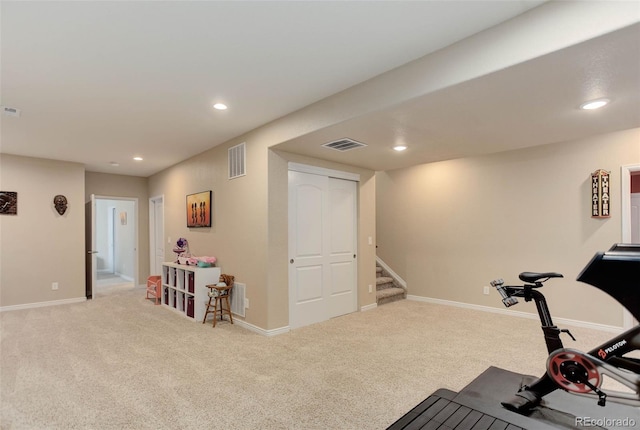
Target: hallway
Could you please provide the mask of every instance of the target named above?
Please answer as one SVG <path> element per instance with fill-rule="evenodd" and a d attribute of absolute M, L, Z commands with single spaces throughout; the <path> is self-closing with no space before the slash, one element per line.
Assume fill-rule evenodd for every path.
<path fill-rule="evenodd" d="M 97 272 L 97 282 L 94 289 L 94 297 L 106 296 L 116 292 L 134 289 L 134 281 L 128 280 L 117 274 L 104 272 Z"/>

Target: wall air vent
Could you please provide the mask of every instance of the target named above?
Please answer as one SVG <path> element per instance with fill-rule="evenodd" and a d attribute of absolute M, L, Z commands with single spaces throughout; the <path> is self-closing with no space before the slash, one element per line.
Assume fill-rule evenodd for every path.
<path fill-rule="evenodd" d="M 2 106 L 1 108 L 4 115 L 8 116 L 19 117 L 21 113 L 20 109 L 15 108 L 6 106 Z"/>
<path fill-rule="evenodd" d="M 231 291 L 231 312 L 242 317 L 245 317 L 246 301 L 246 284 L 234 282 L 233 287 Z"/>
<path fill-rule="evenodd" d="M 367 145 L 363 143 L 347 138 L 343 138 L 338 140 L 323 144 L 322 146 L 332 149 L 344 152 L 350 150 L 362 147 L 366 147 Z"/>
<path fill-rule="evenodd" d="M 246 155 L 245 142 L 232 147 L 228 149 L 228 179 L 232 179 L 247 175 L 246 174 Z"/>

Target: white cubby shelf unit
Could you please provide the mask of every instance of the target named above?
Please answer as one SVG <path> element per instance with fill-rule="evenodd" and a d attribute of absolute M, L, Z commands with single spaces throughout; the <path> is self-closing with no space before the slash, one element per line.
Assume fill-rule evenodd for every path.
<path fill-rule="evenodd" d="M 218 283 L 221 271 L 220 267 L 209 267 L 205 268 L 196 266 L 188 266 L 170 262 L 162 263 L 162 305 L 183 315 L 195 321 L 202 321 L 205 312 L 209 289 L 205 286 Z"/>

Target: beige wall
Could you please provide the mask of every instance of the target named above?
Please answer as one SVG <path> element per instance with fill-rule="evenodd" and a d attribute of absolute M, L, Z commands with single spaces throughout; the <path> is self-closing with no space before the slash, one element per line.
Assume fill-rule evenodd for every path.
<path fill-rule="evenodd" d="M 135 281 L 139 284 L 144 284 L 149 274 L 149 261 L 150 257 L 149 242 L 149 196 L 147 178 L 123 175 L 119 175 L 91 172 L 86 172 L 84 179 L 85 183 L 85 193 L 84 200 L 89 202 L 92 194 L 102 197 L 115 198 L 137 198 L 138 205 L 137 209 L 138 269 L 138 279 Z M 133 222 L 133 219 L 128 219 L 128 222 Z"/>
<path fill-rule="evenodd" d="M 558 271 L 565 275 L 564 279 L 551 281 L 545 289 L 554 316 L 615 326 L 622 326 L 622 307 L 599 290 L 574 280 L 595 252 L 605 250 L 621 239 L 620 166 L 640 163 L 640 128 L 566 143 L 548 145 L 497 154 L 422 165 L 407 169 L 377 173 L 377 217 L 378 255 L 395 271 L 406 280 L 411 295 L 496 307 L 503 306 L 495 292 L 488 296 L 482 294 L 482 287 L 494 278 L 503 277 L 507 282 L 518 283 L 517 275 L 523 271 Z M 612 217 L 607 219 L 593 219 L 590 215 L 590 173 L 600 168 L 611 171 Z M 532 304 L 522 304 L 516 310 L 536 312 Z"/>
<path fill-rule="evenodd" d="M 24 157 L 2 154 L 0 158 L 0 189 L 4 191 L 16 191 L 18 195 L 18 215 L 0 215 L 0 306 L 4 307 L 59 300 L 82 299 L 85 295 L 84 192 L 84 168 L 81 164 Z M 68 209 L 64 215 L 59 215 L 53 204 L 53 197 L 59 194 L 65 195 L 68 201 Z M 52 282 L 59 282 L 59 290 L 53 291 L 51 287 Z"/>
<path fill-rule="evenodd" d="M 267 275 L 266 210 L 267 203 L 266 169 L 267 165 L 266 152 L 257 151 L 252 144 L 247 143 L 247 175 L 233 180 L 227 180 L 227 159 L 228 149 L 232 144 L 219 146 L 174 166 L 149 178 L 149 193 L 153 196 L 164 195 L 164 230 L 165 256 L 168 261 L 176 258 L 172 250 L 177 239 L 183 237 L 188 240 L 191 253 L 197 256 L 215 256 L 223 272 L 234 275 L 237 281 L 247 285 L 246 293 L 251 305 L 246 314 L 246 321 L 263 328 L 268 327 L 265 305 L 267 299 L 266 282 Z M 186 228 L 186 194 L 212 190 L 212 228 Z M 235 140 L 233 144 L 241 143 Z"/>
<path fill-rule="evenodd" d="M 188 238 L 191 252 L 195 255 L 212 255 L 218 258 L 218 264 L 224 272 L 235 276 L 237 281 L 247 285 L 246 294 L 251 307 L 246 310 L 246 322 L 266 330 L 272 330 L 288 326 L 288 269 L 287 214 L 288 188 L 287 161 L 291 159 L 302 160 L 294 156 L 275 153 L 268 148 L 280 142 L 282 137 L 292 130 L 284 126 L 285 121 L 268 125 L 196 156 L 149 178 L 149 196 L 164 195 L 165 253 L 168 259 L 175 257 L 171 250 L 178 237 Z M 310 164 L 358 172 L 363 177 L 360 187 L 360 244 L 366 243 L 366 236 L 375 236 L 375 180 L 373 172 L 311 159 L 303 159 Z M 186 229 L 185 195 L 206 190 L 213 190 L 213 219 L 211 228 Z M 363 249 L 359 263 L 359 306 L 375 303 L 375 294 L 364 293 L 368 284 L 375 284 L 375 247 L 369 246 Z M 227 179 L 227 161 L 228 147 L 246 141 L 247 172 L 246 176 L 231 180 Z"/>
<path fill-rule="evenodd" d="M 620 195 L 620 165 L 640 163 L 640 133 L 638 129 L 576 141 L 486 156 L 429 164 L 396 171 L 374 173 L 364 170 L 269 149 L 287 129 L 271 125 L 204 153 L 147 179 L 86 172 L 80 164 L 5 155 L 0 156 L 0 189 L 19 192 L 19 216 L 0 216 L 1 255 L 0 264 L 0 306 L 6 306 L 84 297 L 84 201 L 91 195 L 138 198 L 139 245 L 140 251 L 139 271 L 142 280 L 148 273 L 148 196 L 165 195 L 165 255 L 174 257 L 166 238 L 188 237 L 194 255 L 217 255 L 221 267 L 246 284 L 251 306 L 247 311 L 247 322 L 269 330 L 288 325 L 287 234 L 287 161 L 293 161 L 361 174 L 359 192 L 359 308 L 375 302 L 374 294 L 368 294 L 368 285 L 373 282 L 375 247 L 367 245 L 369 235 L 379 245 L 378 254 L 408 282 L 411 295 L 498 307 L 502 306 L 494 295 L 485 296 L 480 293 L 489 280 L 501 276 L 515 283 L 518 272 L 526 270 L 557 270 L 567 276 L 547 291 L 556 316 L 613 325 L 621 325 L 619 306 L 601 292 L 573 281 L 594 252 L 605 249 L 620 239 Z M 613 217 L 603 220 L 591 219 L 588 214 L 589 172 L 602 168 L 612 171 Z M 213 226 L 208 229 L 186 229 L 185 194 L 209 189 L 213 191 Z M 228 182 L 226 167 L 228 146 L 247 141 L 248 176 Z M 56 193 L 68 196 L 71 209 L 60 218 L 50 202 Z M 22 255 L 52 255 L 35 265 L 18 257 Z M 60 290 L 51 291 L 51 282 L 60 282 Z M 578 294 L 588 297 L 576 306 Z M 530 305 L 521 305 L 520 310 L 531 310 Z"/>

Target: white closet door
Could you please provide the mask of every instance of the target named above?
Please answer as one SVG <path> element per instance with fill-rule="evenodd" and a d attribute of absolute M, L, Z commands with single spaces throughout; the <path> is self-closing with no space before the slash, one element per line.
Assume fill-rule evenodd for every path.
<path fill-rule="evenodd" d="M 289 327 L 295 328 L 327 320 L 332 317 L 355 311 L 357 307 L 355 248 L 356 238 L 356 186 L 355 182 L 330 178 L 326 176 L 289 171 Z"/>
<path fill-rule="evenodd" d="M 329 317 L 334 317 L 353 312 L 357 309 L 357 297 L 356 278 L 357 270 L 356 257 L 357 205 L 356 183 L 351 181 L 329 178 L 328 186 L 330 211 L 329 218 L 330 224 L 329 229 L 330 241 L 328 249 L 329 269 L 329 283 L 328 287 L 330 291 Z"/>

